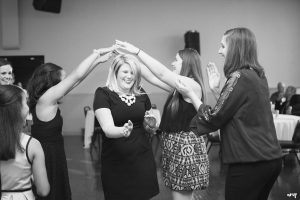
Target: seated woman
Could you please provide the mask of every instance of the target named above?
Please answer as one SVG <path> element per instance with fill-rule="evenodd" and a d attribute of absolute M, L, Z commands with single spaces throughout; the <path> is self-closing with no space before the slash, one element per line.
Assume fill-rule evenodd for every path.
<path fill-rule="evenodd" d="M 292 107 L 290 106 L 290 102 L 293 95 L 295 95 L 296 91 L 296 88 L 293 86 L 288 86 L 286 90 L 284 95 L 285 99 L 285 102 L 283 102 L 280 108 L 279 112 L 282 114 L 291 114 Z"/>

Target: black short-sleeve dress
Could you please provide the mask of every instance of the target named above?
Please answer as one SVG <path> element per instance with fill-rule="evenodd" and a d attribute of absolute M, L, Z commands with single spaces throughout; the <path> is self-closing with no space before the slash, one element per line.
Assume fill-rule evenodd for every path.
<path fill-rule="evenodd" d="M 103 144 L 101 156 L 101 165 L 102 163 L 101 174 L 104 194 L 106 200 L 123 200 L 127 199 L 134 200 L 138 200 L 149 199 L 159 193 L 157 177 L 156 167 L 150 143 L 146 133 L 143 127 L 143 123 L 145 111 L 151 109 L 151 103 L 148 96 L 144 94 L 136 96 L 136 102 L 129 106 L 124 102 L 121 99 L 117 93 L 105 87 L 101 88 L 100 87 L 95 91 L 94 104 L 94 110 L 102 108 L 106 108 L 110 109 L 114 122 L 115 126 L 122 126 L 130 120 L 133 122 L 133 129 L 129 137 L 115 138 L 108 138 L 103 134 Z"/>

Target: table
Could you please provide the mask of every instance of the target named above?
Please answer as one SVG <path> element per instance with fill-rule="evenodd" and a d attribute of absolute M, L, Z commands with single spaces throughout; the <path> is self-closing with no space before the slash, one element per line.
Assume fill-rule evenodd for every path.
<path fill-rule="evenodd" d="M 277 114 L 273 115 L 274 123 L 278 140 L 285 141 L 291 141 L 296 127 L 297 123 L 300 123 L 300 117 L 298 116 L 284 114 L 280 114 L 276 115 Z"/>

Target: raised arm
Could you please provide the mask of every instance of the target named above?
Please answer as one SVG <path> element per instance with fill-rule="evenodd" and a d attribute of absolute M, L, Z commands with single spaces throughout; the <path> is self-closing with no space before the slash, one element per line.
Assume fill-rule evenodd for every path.
<path fill-rule="evenodd" d="M 64 79 L 61 82 L 47 90 L 42 96 L 39 101 L 44 103 L 43 104 L 51 105 L 56 104 L 59 99 L 60 99 L 74 88 L 74 85 L 79 85 L 76 83 L 80 83 L 86 75 L 90 73 L 92 69 L 100 63 L 102 63 L 108 60 L 112 54 L 114 47 L 115 46 L 111 46 L 113 47 L 94 50 L 92 54 L 90 55 L 80 63 L 78 67 L 76 68 Z"/>
<path fill-rule="evenodd" d="M 141 72 L 142 76 L 145 80 L 151 84 L 156 86 L 168 92 L 171 92 L 175 89 L 171 88 L 171 87 L 160 80 L 155 76 L 154 75 L 148 68 L 143 65 L 141 68 Z"/>
<path fill-rule="evenodd" d="M 146 53 L 138 48 L 132 45 L 127 42 L 123 42 L 118 40 L 116 40 L 117 49 L 118 48 L 125 50 L 139 57 L 139 58 L 145 65 L 158 79 L 166 84 L 171 88 L 175 88 L 175 81 L 181 76 L 169 70 L 165 65 L 164 65 Z"/>

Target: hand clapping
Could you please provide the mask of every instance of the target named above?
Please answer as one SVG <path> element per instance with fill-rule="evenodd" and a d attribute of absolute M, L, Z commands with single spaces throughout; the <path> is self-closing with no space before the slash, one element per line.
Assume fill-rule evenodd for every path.
<path fill-rule="evenodd" d="M 131 132 L 133 129 L 133 124 L 129 119 L 128 122 L 124 124 L 123 128 L 124 127 L 123 133 L 124 137 L 129 137 L 131 133 Z"/>
<path fill-rule="evenodd" d="M 152 129 L 155 129 L 156 127 L 156 118 L 148 111 L 145 112 L 144 120 L 144 124 L 147 128 L 147 126 Z"/>
<path fill-rule="evenodd" d="M 215 64 L 216 63 L 209 62 L 207 66 L 207 71 L 209 82 L 210 89 L 214 91 L 217 90 L 220 86 L 220 74 Z"/>

